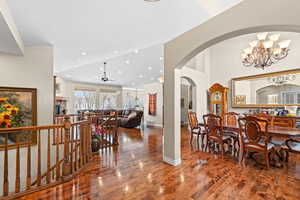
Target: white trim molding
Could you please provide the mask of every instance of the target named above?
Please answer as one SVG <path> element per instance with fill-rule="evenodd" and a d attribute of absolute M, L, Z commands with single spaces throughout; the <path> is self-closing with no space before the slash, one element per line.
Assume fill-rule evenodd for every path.
<path fill-rule="evenodd" d="M 177 166 L 177 165 L 181 164 L 181 159 L 174 160 L 168 157 L 164 156 L 163 157 L 163 161 L 173 166 Z"/>
<path fill-rule="evenodd" d="M 144 125 L 147 126 L 151 126 L 156 127 L 163 128 L 163 125 L 162 124 L 154 123 L 144 122 Z"/>

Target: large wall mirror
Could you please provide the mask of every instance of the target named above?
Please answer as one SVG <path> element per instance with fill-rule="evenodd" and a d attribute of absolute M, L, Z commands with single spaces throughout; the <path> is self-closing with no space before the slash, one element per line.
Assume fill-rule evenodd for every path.
<path fill-rule="evenodd" d="M 243 77 L 236 78 L 232 79 L 232 107 L 281 107 L 289 105 L 293 105 L 300 106 L 300 69 L 295 69 L 297 70 L 292 70 L 259 75 Z"/>

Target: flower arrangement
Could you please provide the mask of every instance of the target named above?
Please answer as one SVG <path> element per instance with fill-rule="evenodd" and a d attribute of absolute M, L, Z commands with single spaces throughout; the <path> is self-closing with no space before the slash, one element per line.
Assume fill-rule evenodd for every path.
<path fill-rule="evenodd" d="M 21 119 L 21 116 L 20 109 L 18 106 L 11 103 L 8 98 L 4 97 L 0 98 L 0 128 L 7 128 L 16 127 L 20 126 L 23 122 Z"/>

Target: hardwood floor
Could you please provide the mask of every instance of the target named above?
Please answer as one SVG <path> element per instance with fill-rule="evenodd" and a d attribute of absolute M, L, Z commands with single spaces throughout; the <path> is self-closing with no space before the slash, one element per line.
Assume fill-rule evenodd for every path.
<path fill-rule="evenodd" d="M 108 200 L 131 199 L 140 199 L 147 200 L 158 199 L 165 200 L 174 199 L 178 200 L 193 199 L 201 199 L 205 200 L 214 199 L 226 200 L 227 199 L 269 199 L 275 200 L 300 199 L 300 156 L 292 155 L 288 164 L 283 168 L 277 168 L 271 167 L 268 171 L 264 167 L 249 159 L 246 166 L 242 166 L 228 155 L 222 160 L 220 156 L 207 153 L 200 151 L 192 150 L 189 143 L 189 135 L 186 129 L 182 129 L 182 165 L 175 167 L 171 166 L 162 162 L 162 130 L 157 128 L 146 128 L 141 133 L 136 129 L 120 129 L 120 145 L 118 149 L 104 151 L 94 158 L 93 164 L 75 179 L 64 184 L 42 191 L 25 196 L 20 199 L 101 199 Z"/>

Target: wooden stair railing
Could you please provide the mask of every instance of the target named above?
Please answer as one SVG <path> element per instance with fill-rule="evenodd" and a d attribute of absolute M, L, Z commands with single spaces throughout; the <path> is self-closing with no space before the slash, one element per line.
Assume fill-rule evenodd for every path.
<path fill-rule="evenodd" d="M 118 132 L 119 122 L 116 116 L 109 116 L 111 117 L 100 118 L 97 120 L 97 124 L 95 124 L 96 128 L 95 134 L 98 139 L 100 143 L 100 150 L 103 149 L 114 146 L 118 145 Z"/>
<path fill-rule="evenodd" d="M 92 154 L 91 147 L 91 124 L 88 120 L 71 123 L 69 116 L 65 116 L 63 124 L 44 126 L 40 126 L 13 128 L 8 128 L 0 129 L 0 134 L 4 139 L 4 143 L 1 147 L 0 156 L 0 162 L 3 162 L 3 170 L 0 171 L 0 180 L 3 179 L 3 186 L 0 190 L 0 199 L 11 199 L 49 187 L 66 181 L 71 179 L 73 175 L 77 174 L 91 159 Z M 31 140 L 20 142 L 18 135 L 13 148 L 9 142 L 9 134 L 14 133 L 20 133 L 22 132 L 28 134 L 37 133 L 37 142 L 35 146 Z M 26 174 L 25 177 L 21 177 L 21 173 Z M 63 140 L 60 139 L 63 135 Z M 13 168 L 15 172 L 11 171 Z M 14 181 L 13 179 L 9 177 L 14 177 Z"/>

